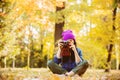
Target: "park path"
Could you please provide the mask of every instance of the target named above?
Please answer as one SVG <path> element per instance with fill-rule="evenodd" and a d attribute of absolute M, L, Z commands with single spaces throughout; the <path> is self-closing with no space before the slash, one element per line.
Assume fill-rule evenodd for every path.
<path fill-rule="evenodd" d="M 11 68 L 7 69 L 1 69 L 0 72 L 0 80 L 120 80 L 120 71 L 113 70 L 109 73 L 105 73 L 104 70 L 88 69 L 85 74 L 81 77 L 77 75 L 73 76 L 74 77 L 69 77 L 67 76 L 54 74 L 47 68 L 37 68 L 26 70 L 28 69 L 20 68 L 9 69 Z"/>

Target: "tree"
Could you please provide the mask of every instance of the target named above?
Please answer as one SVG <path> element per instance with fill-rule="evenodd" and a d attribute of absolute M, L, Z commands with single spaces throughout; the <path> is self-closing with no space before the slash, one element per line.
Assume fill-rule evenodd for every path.
<path fill-rule="evenodd" d="M 107 63 L 106 66 L 107 66 L 105 70 L 105 72 L 109 72 L 110 70 L 111 56 L 112 56 L 113 48 L 115 45 L 115 41 L 112 41 L 113 38 L 114 40 L 116 36 L 114 36 L 116 32 L 116 29 L 115 24 L 117 11 L 118 4 L 120 1 L 120 0 L 115 0 L 113 8 L 113 19 L 112 17 L 113 22 L 112 29 L 114 34 L 113 35 L 111 38 L 110 42 L 112 43 L 110 45 L 109 43 L 107 47 L 108 53 Z"/>
<path fill-rule="evenodd" d="M 4 15 L 5 14 L 3 23 L 5 24 L 5 28 L 3 28 L 4 30 L 0 32 L 1 33 L 3 32 L 4 34 L 3 36 L 0 36 L 3 45 L 1 45 L 0 54 L 0 56 L 3 55 L 7 54 L 8 60 L 9 62 L 9 60 L 13 54 L 13 52 L 15 56 L 17 56 L 16 62 L 21 63 L 22 63 L 22 66 L 20 64 L 15 64 L 20 66 L 21 66 L 21 67 L 26 66 L 27 58 L 27 53 L 29 53 L 29 51 L 26 50 L 27 46 L 27 44 L 30 40 L 30 42 L 33 40 L 34 43 L 30 43 L 30 47 L 28 47 L 30 50 L 30 53 L 33 53 L 32 56 L 36 56 L 35 53 L 39 56 L 38 59 L 38 61 L 35 61 L 37 59 L 31 60 L 36 62 L 37 62 L 35 65 L 37 64 L 37 67 L 40 61 L 44 62 L 44 56 L 46 56 L 46 48 L 43 48 L 46 42 L 45 41 L 46 35 L 51 34 L 49 35 L 50 37 L 52 36 L 51 32 L 53 31 L 49 31 L 51 27 L 52 26 L 50 21 L 49 20 L 49 12 L 52 12 L 54 8 L 55 2 L 56 1 L 50 0 L 52 1 L 42 0 L 43 1 L 35 0 L 29 0 L 25 1 L 25 0 L 20 1 L 12 0 L 7 0 L 5 1 L 9 3 L 9 6 L 7 8 L 11 11 L 3 11 Z M 33 36 L 31 40 L 31 38 L 28 38 L 28 35 L 29 31 L 27 30 L 30 26 L 30 29 L 32 26 L 32 35 L 34 35 L 34 37 Z M 18 50 L 16 49 L 19 48 L 20 52 L 20 54 L 17 53 L 17 51 L 15 53 L 14 50 Z M 52 41 L 51 38 L 47 41 Z M 49 51 L 52 52 L 52 49 Z M 11 35 L 12 33 L 12 37 L 10 37 Z M 5 9 L 3 10 L 6 10 L 6 6 Z M 34 49 L 30 48 L 33 47 Z M 49 29 L 45 29 L 48 28 L 50 28 Z M 34 38 L 36 37 L 37 35 L 37 38 Z M 41 55 L 43 57 L 40 57 Z M 11 63 L 8 64 L 11 65 Z M 32 67 L 34 66 L 32 65 L 31 65 Z M 43 5 L 40 4 L 42 3 Z M 36 41 L 37 43 L 34 42 Z M 15 46 L 17 47 L 12 47 Z M 3 1 L 5 0 L 1 0 Z M 0 14 L 1 16 L 1 12 Z M 31 6 L 33 7 L 30 7 Z M 21 56 L 18 56 L 19 55 Z"/>
<path fill-rule="evenodd" d="M 60 10 L 61 12 L 64 8 L 65 10 L 65 2 L 58 2 L 59 5 L 56 6 L 56 16 L 57 14 L 56 18 L 55 29 L 54 37 L 55 36 L 54 40 L 55 46 L 56 48 L 56 43 L 61 37 L 61 35 L 63 31 L 64 23 L 65 23 L 64 20 L 64 14 L 61 14 Z"/>

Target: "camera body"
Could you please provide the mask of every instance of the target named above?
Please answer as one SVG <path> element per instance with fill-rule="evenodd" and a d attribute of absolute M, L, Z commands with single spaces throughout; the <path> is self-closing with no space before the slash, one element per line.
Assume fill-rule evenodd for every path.
<path fill-rule="evenodd" d="M 63 48 L 69 47 L 69 43 L 71 42 L 67 41 L 62 41 L 60 42 L 62 46 L 63 47 L 65 47 Z"/>

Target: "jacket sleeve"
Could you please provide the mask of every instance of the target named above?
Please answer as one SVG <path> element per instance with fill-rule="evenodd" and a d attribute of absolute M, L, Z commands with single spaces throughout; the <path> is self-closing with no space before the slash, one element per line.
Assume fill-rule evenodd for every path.
<path fill-rule="evenodd" d="M 53 61 L 58 64 L 60 64 L 61 63 L 61 59 L 58 59 L 55 54 Z"/>
<path fill-rule="evenodd" d="M 82 51 L 78 48 L 77 47 L 77 51 L 79 55 L 83 62 L 83 60 L 84 60 L 82 56 Z"/>

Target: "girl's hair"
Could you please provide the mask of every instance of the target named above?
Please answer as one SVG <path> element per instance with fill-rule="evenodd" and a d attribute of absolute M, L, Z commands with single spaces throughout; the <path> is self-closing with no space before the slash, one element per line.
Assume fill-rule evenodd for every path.
<path fill-rule="evenodd" d="M 76 46 L 77 48 L 77 44 L 75 39 L 73 39 L 75 47 Z"/>
<path fill-rule="evenodd" d="M 65 53 L 65 51 L 68 55 L 69 52 L 70 56 L 62 56 L 62 61 L 63 63 L 68 61 L 70 58 L 72 62 L 73 61 L 74 63 L 75 59 L 74 51 L 71 49 L 66 48 L 66 50 L 61 52 Z M 75 39 L 72 40 L 74 40 L 74 44 L 77 49 L 77 44 Z"/>

